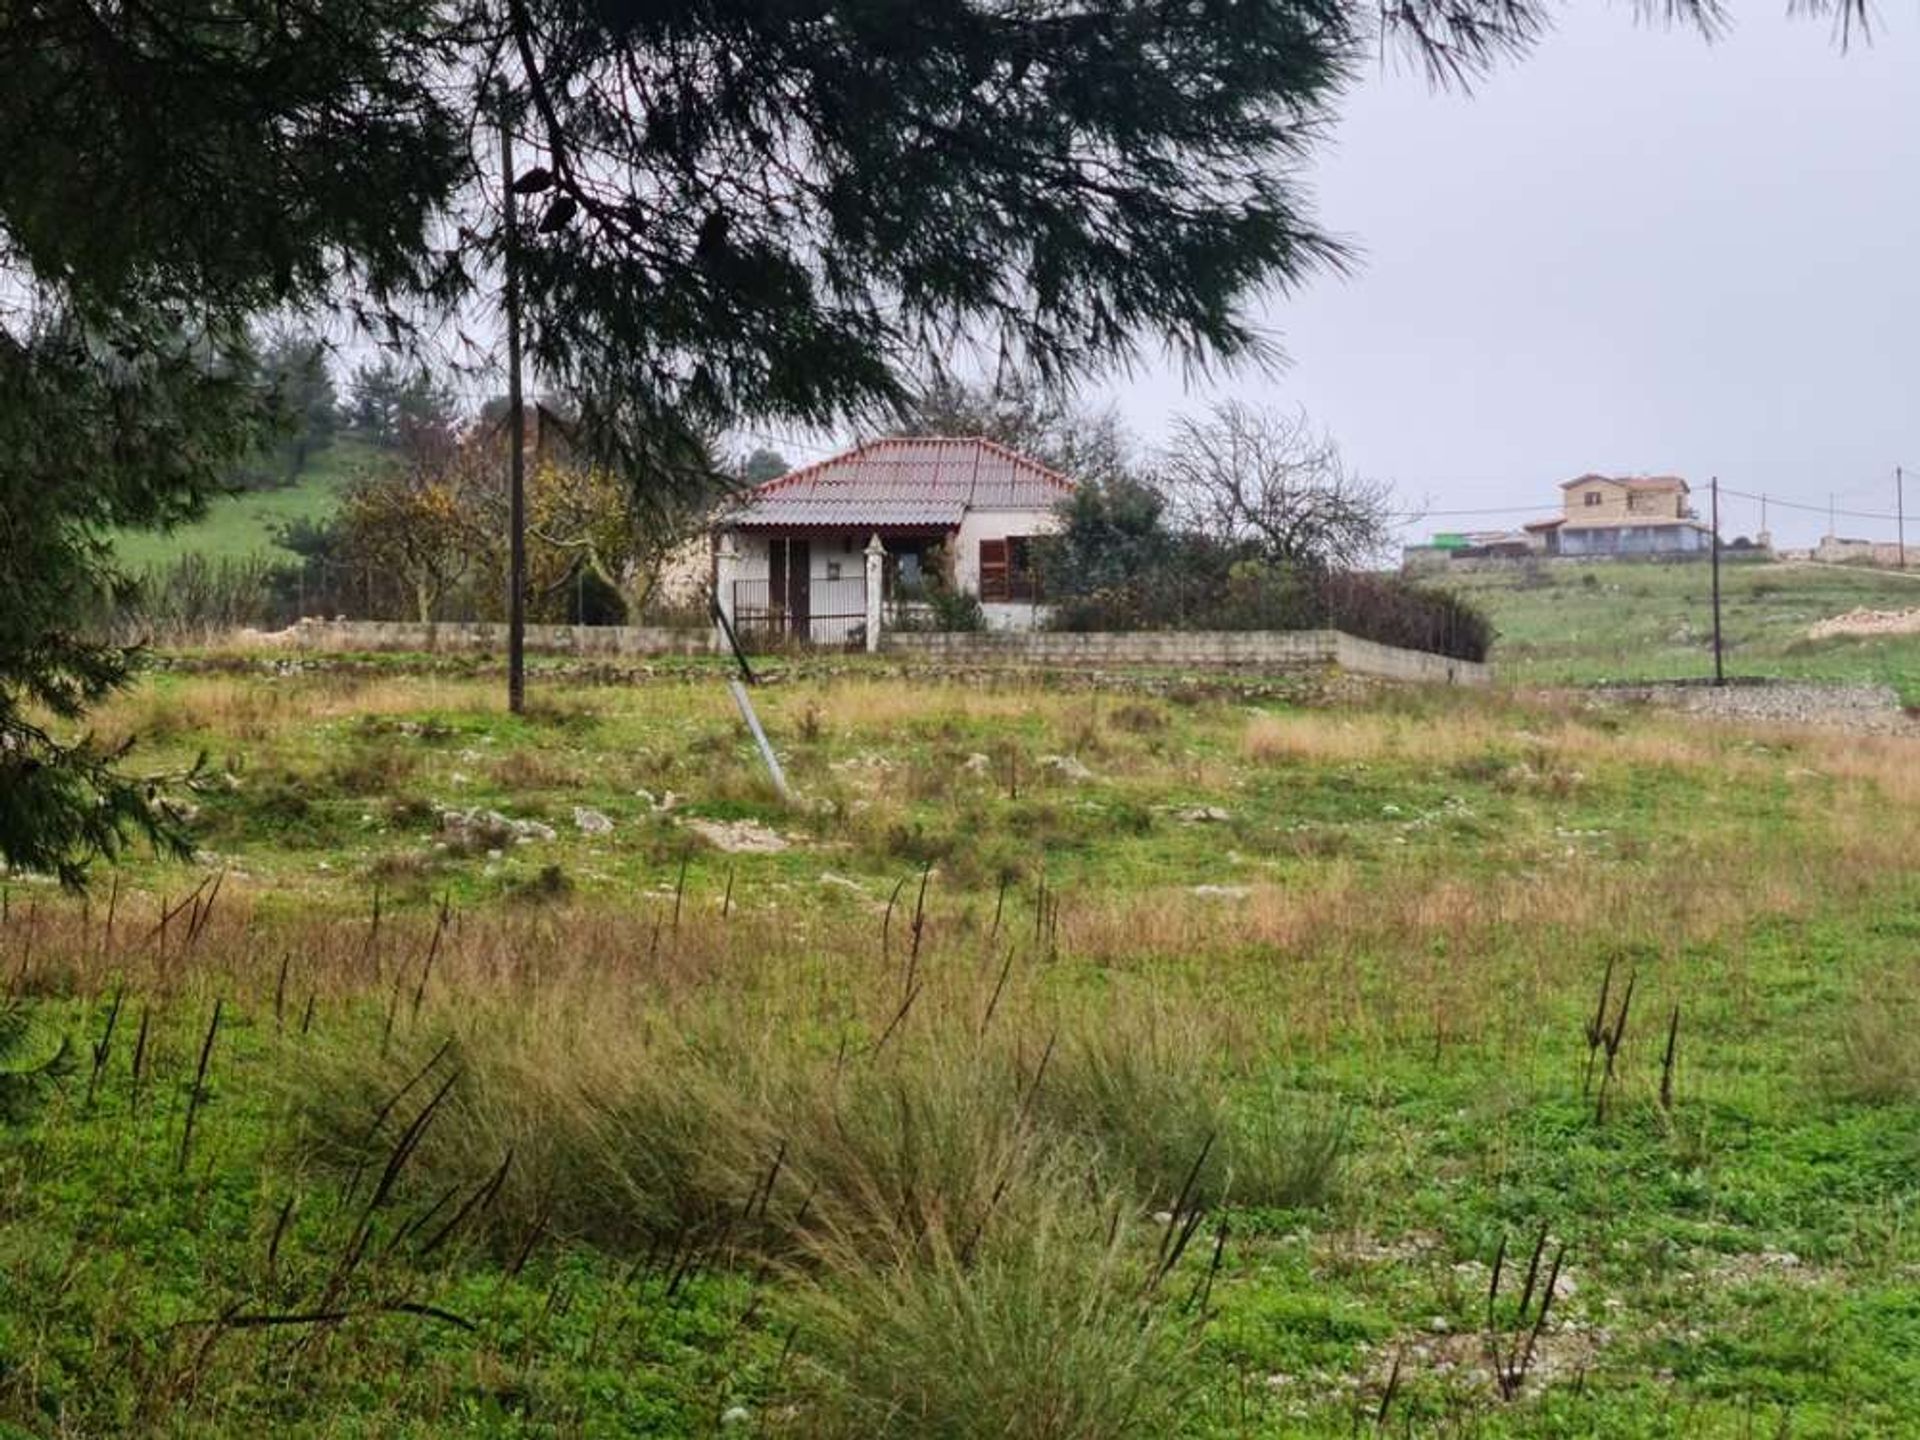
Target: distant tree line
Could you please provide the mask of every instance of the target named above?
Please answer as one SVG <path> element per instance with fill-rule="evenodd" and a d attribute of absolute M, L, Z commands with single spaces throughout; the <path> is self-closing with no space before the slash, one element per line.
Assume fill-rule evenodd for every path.
<path fill-rule="evenodd" d="M 507 435 L 503 402 L 489 402 L 467 417 L 433 375 L 382 361 L 358 368 L 329 428 L 286 433 L 318 449 L 317 434 L 353 433 L 381 452 L 346 481 L 335 514 L 290 522 L 276 534 L 285 559 L 186 556 L 138 575 L 115 609 L 122 634 L 191 634 L 239 626 L 281 627 L 303 616 L 434 621 L 504 619 L 508 560 L 506 503 Z M 738 486 L 789 468 L 780 455 L 763 447 L 738 460 L 724 455 L 717 441 L 674 434 L 654 446 L 638 471 L 595 460 L 575 421 L 554 405 L 529 407 L 527 463 L 528 614 L 535 622 L 593 624 L 703 618 L 707 565 L 702 543 L 711 509 Z M 326 377 L 327 366 L 302 347 L 288 374 Z"/>
<path fill-rule="evenodd" d="M 328 343 L 320 337 L 291 330 L 275 330 L 257 340 L 253 379 L 272 405 L 273 421 L 258 448 L 237 466 L 231 479 L 237 488 L 251 490 L 275 488 L 296 482 L 315 457 L 345 434 L 381 451 L 397 451 L 414 435 L 457 424 L 460 410 L 452 390 L 427 366 L 405 364 L 387 353 L 355 365 L 343 383 L 336 378 L 335 358 Z"/>

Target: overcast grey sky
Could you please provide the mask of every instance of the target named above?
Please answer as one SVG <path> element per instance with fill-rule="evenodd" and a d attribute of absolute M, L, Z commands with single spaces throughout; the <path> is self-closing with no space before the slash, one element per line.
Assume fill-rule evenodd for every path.
<path fill-rule="evenodd" d="M 1354 464 L 1441 508 L 1511 505 L 1538 511 L 1557 506 L 1557 483 L 1584 471 L 1680 473 L 1701 489 L 1716 471 L 1726 486 L 1825 507 L 1830 489 L 1843 509 L 1891 511 L 1895 463 L 1920 466 L 1920 10 L 1911 0 L 1883 11 L 1874 44 L 1840 52 L 1823 21 L 1788 21 L 1774 6 L 1744 6 L 1733 34 L 1709 46 L 1692 34 L 1635 24 L 1626 8 L 1580 0 L 1531 59 L 1503 68 L 1468 97 L 1433 93 L 1418 75 L 1375 73 L 1355 93 L 1313 176 L 1321 222 L 1362 251 L 1351 278 L 1323 278 L 1264 312 L 1291 360 L 1280 374 L 1218 377 L 1187 388 L 1174 370 L 1143 370 L 1116 391 L 1120 407 L 1143 437 L 1162 432 L 1169 414 L 1224 394 L 1307 411 L 1335 434 Z M 1803 543 L 1826 529 L 1826 516 L 1774 509 L 1771 528 L 1782 543 Z M 1725 534 L 1757 530 L 1758 506 L 1728 501 Z M 1892 533 L 1892 524 L 1841 517 L 1841 534 Z M 1500 524 L 1493 517 L 1437 521 L 1424 529 Z M 1920 513 L 1920 478 L 1909 478 L 1909 507 Z"/>

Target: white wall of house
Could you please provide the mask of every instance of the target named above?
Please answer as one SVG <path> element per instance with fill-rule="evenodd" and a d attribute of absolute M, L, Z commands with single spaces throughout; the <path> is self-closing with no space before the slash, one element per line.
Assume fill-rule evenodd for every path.
<path fill-rule="evenodd" d="M 1047 534 L 1060 529 L 1060 518 L 1051 510 L 968 510 L 949 543 L 956 587 L 967 594 L 980 594 L 980 541 Z M 864 583 L 864 550 L 870 532 L 809 531 L 807 536 L 814 611 L 848 608 L 856 585 L 837 586 L 835 580 Z M 756 595 L 763 604 L 771 574 L 770 544 L 778 538 L 763 532 L 736 530 L 729 535 L 739 559 L 731 566 L 734 579 L 748 584 L 747 600 Z M 1037 628 L 1047 614 L 1044 605 L 1023 601 L 983 603 L 984 620 L 992 630 L 1027 630 Z M 812 625 L 816 641 L 840 640 L 845 625 L 823 622 Z"/>
<path fill-rule="evenodd" d="M 1062 525 L 1059 516 L 1051 510 L 1022 509 L 1018 510 L 969 510 L 963 516 L 955 544 L 955 580 L 957 588 L 972 594 L 979 594 L 979 549 L 981 541 L 1048 534 L 1058 531 Z"/>
<path fill-rule="evenodd" d="M 955 582 L 958 589 L 977 596 L 980 592 L 980 541 L 1044 535 L 1057 532 L 1061 527 L 1060 517 L 1053 510 L 1014 510 L 969 510 L 963 517 L 955 542 Z M 1038 629 L 1047 614 L 1045 605 L 1029 601 L 983 603 L 983 613 L 988 629 L 1019 631 Z"/>
<path fill-rule="evenodd" d="M 1560 553 L 1567 556 L 1680 553 L 1698 553 L 1709 548 L 1709 534 L 1692 524 L 1670 522 L 1665 524 L 1577 527 L 1563 526 L 1560 532 Z"/>
<path fill-rule="evenodd" d="M 864 550 L 870 532 L 809 531 L 802 536 L 807 542 L 810 609 L 809 638 L 819 644 L 841 644 L 857 638 L 864 630 L 866 560 Z M 778 599 L 768 594 L 772 573 L 771 546 L 787 537 L 758 532 L 737 530 L 721 535 L 722 546 L 730 539 L 738 558 L 731 566 L 732 577 L 741 590 L 722 601 L 737 613 L 768 605 Z"/>
<path fill-rule="evenodd" d="M 809 531 L 805 535 L 808 547 L 810 579 L 816 583 L 864 576 L 864 551 L 870 532 L 849 532 Z M 770 542 L 775 538 L 765 533 L 733 530 L 732 537 L 740 558 L 736 570 L 737 579 L 765 583 L 771 576 Z"/>

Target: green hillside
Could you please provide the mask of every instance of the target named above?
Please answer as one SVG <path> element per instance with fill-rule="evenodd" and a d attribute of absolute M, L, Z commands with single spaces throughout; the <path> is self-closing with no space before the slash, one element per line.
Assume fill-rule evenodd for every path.
<path fill-rule="evenodd" d="M 1664 565 L 1620 563 L 1585 566 L 1556 565 L 1462 574 L 1445 582 L 1487 608 L 1500 631 L 1493 658 L 1505 677 L 1521 683 L 1559 683 L 1708 676 L 1712 670 L 1711 572 L 1707 564 Z M 1722 566 L 1723 620 L 1728 675 L 1891 682 L 1912 702 L 1920 702 L 1920 635 L 1808 639 L 1813 622 L 1859 608 L 1894 610 L 1920 608 L 1920 575 L 1793 563 L 1743 561 Z"/>
<path fill-rule="evenodd" d="M 297 519 L 322 520 L 333 513 L 347 484 L 370 467 L 386 463 L 385 453 L 357 439 L 343 437 L 315 454 L 294 484 L 282 488 L 238 494 L 215 501 L 202 521 L 167 532 L 144 530 L 121 531 L 115 538 L 115 551 L 124 565 L 135 571 L 167 563 L 185 554 L 198 553 L 218 560 L 287 554 L 277 546 L 275 537 L 282 526 Z"/>

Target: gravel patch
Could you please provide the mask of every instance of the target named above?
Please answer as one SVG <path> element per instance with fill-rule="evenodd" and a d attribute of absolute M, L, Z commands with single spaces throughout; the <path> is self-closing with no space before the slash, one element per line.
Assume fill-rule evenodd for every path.
<path fill-rule="evenodd" d="M 1741 683 L 1718 687 L 1692 682 L 1605 687 L 1588 692 L 1590 702 L 1601 705 L 1630 703 L 1653 704 L 1709 719 L 1738 722 L 1764 722 L 1846 729 L 1858 733 L 1920 736 L 1920 723 L 1906 711 L 1895 688 L 1881 684 L 1825 684 L 1790 682 Z"/>
<path fill-rule="evenodd" d="M 1817 622 L 1808 631 L 1809 637 L 1816 640 L 1836 636 L 1863 636 L 1920 634 L 1920 607 L 1892 612 L 1859 608 L 1847 613 Z"/>

